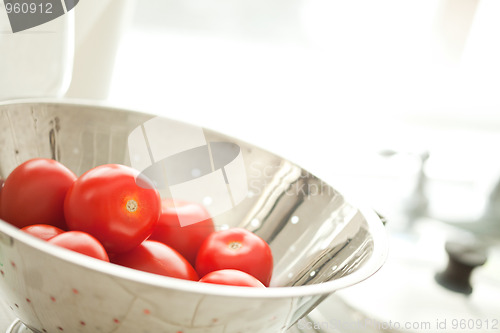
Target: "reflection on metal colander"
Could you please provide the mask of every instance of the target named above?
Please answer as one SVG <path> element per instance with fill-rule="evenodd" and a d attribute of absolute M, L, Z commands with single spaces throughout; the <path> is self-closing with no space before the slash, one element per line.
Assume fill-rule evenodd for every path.
<path fill-rule="evenodd" d="M 160 191 L 163 197 L 168 197 L 179 200 L 195 202 L 206 206 L 212 216 L 216 216 L 231 209 L 245 198 L 248 192 L 247 179 L 244 163 L 240 147 L 236 143 L 226 142 L 207 142 L 203 128 L 157 117 L 147 121 L 131 131 L 128 137 L 128 146 L 131 162 L 131 166 L 140 171 L 152 181 Z M 183 215 L 179 213 L 179 221 L 181 226 L 199 222 L 192 219 L 183 219 Z"/>

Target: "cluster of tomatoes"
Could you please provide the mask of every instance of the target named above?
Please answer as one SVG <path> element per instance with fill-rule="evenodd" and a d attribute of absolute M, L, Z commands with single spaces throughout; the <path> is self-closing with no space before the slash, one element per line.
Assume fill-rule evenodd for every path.
<path fill-rule="evenodd" d="M 269 287 L 273 266 L 273 260 L 270 246 L 261 238 L 244 228 L 232 228 L 217 231 L 205 207 L 195 203 L 161 199 L 159 193 L 150 181 L 136 170 L 127 166 L 116 164 L 108 164 L 95 167 L 78 177 L 64 165 L 52 159 L 36 158 L 24 162 L 12 171 L 0 186 L 0 218 L 28 233 L 56 245 L 111 263 L 165 276 L 209 283 L 257 287 Z M 187 221 L 181 225 L 180 220 Z"/>

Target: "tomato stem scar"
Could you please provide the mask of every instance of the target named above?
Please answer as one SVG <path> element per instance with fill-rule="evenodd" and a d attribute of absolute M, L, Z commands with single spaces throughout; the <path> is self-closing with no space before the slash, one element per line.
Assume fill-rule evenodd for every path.
<path fill-rule="evenodd" d="M 134 212 L 138 209 L 138 205 L 136 201 L 132 199 L 131 199 L 127 201 L 126 206 L 127 210 L 130 212 Z"/>
<path fill-rule="evenodd" d="M 235 250 L 240 249 L 242 247 L 242 243 L 240 242 L 235 241 L 230 243 L 229 242 L 228 246 L 230 249 Z"/>

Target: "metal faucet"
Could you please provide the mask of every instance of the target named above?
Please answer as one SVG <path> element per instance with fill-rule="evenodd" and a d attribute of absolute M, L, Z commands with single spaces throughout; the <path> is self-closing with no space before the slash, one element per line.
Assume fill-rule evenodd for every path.
<path fill-rule="evenodd" d="M 384 150 L 379 152 L 380 156 L 388 157 L 400 154 L 406 154 L 418 157 L 419 164 L 418 169 L 412 189 L 406 200 L 404 200 L 402 209 L 401 210 L 407 219 L 407 228 L 411 229 L 415 221 L 419 218 L 429 216 L 429 200 L 426 193 L 428 180 L 425 170 L 426 163 L 430 156 L 429 152 L 425 150 L 420 152 L 404 152 L 392 150 Z M 487 243 L 492 242 L 497 242 L 500 238 L 500 176 L 489 194 L 485 208 L 483 212 L 477 219 L 469 221 L 453 221 L 438 219 L 445 223 L 470 232 Z"/>
<path fill-rule="evenodd" d="M 417 219 L 428 215 L 428 210 L 429 202 L 426 191 L 427 189 L 427 183 L 428 179 L 425 172 L 426 163 L 430 156 L 430 153 L 426 150 L 418 152 L 403 152 L 392 150 L 384 150 L 379 152 L 380 156 L 389 157 L 400 154 L 406 154 L 411 156 L 415 156 L 418 160 L 418 168 L 412 188 L 409 194 L 403 202 L 401 210 L 404 215 L 407 219 L 407 223 L 406 228 L 411 228 Z"/>
<path fill-rule="evenodd" d="M 483 213 L 477 220 L 470 222 L 457 223 L 449 222 L 447 223 L 471 232 L 486 241 L 493 242 L 498 242 L 500 239 L 500 179 L 499 179 L 489 194 L 487 203 Z"/>

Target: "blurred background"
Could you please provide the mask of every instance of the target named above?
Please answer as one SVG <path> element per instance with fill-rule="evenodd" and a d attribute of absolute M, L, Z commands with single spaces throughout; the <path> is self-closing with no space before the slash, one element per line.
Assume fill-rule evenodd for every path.
<path fill-rule="evenodd" d="M 105 2 L 85 0 L 76 9 L 76 53 L 72 81 L 66 97 L 104 100 L 112 104 L 168 116 L 224 132 L 259 145 L 290 159 L 340 187 L 349 179 L 346 190 L 376 206 L 386 215 L 397 206 L 419 205 L 434 217 L 456 221 L 473 221 L 485 210 L 491 193 L 500 177 L 500 161 L 494 148 L 500 141 L 500 20 L 500 3 L 495 0 L 415 0 L 343 1 L 325 0 L 227 1 L 113 0 Z M 352 188 L 351 181 L 367 182 L 367 178 L 383 182 L 373 187 Z M 407 203 L 413 199 L 427 201 L 422 203 Z"/>
<path fill-rule="evenodd" d="M 60 70 L 65 65 L 58 87 L 35 93 L 21 90 L 1 95 L 1 99 L 42 96 L 93 100 L 185 121 L 226 133 L 265 148 L 285 157 L 311 171 L 357 202 L 371 206 L 388 220 L 387 229 L 391 236 L 391 254 L 385 267 L 371 279 L 334 296 L 310 318 L 335 318 L 332 308 L 349 318 L 374 318 L 380 322 L 448 319 L 448 330 L 452 319 L 497 320 L 496 330 L 475 324 L 469 332 L 500 331 L 500 305 L 490 299 L 498 300 L 500 295 L 500 159 L 498 151 L 500 138 L 500 0 L 252 0 L 229 1 L 193 0 L 81 0 L 73 11 L 39 29 L 51 36 L 61 33 L 63 43 L 51 43 Z M 475 268 L 470 279 L 474 292 L 454 291 L 437 283 L 434 275 L 446 270 L 450 256 L 453 263 Z M 6 63 L 4 51 L 21 42 L 4 31 L 0 36 L 0 63 Z M 446 252 L 445 242 L 459 242 L 465 249 Z M 14 78 L 22 82 L 36 75 L 36 70 Z M 35 29 L 21 33 L 23 38 L 35 38 Z M 4 76 L 0 81 L 6 86 L 13 86 Z M 473 265 L 465 253 L 475 253 Z"/>

